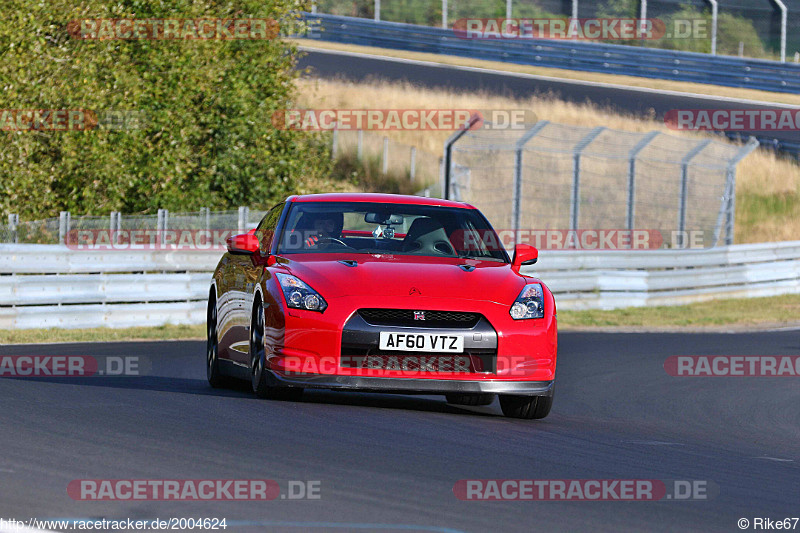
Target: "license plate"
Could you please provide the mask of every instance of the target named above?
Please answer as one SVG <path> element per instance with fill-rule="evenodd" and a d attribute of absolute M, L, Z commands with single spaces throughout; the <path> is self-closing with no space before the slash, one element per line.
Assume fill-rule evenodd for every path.
<path fill-rule="evenodd" d="M 463 336 L 459 335 L 438 334 L 428 333 L 410 333 L 380 332 L 379 349 L 383 350 L 392 351 L 433 352 L 458 353 L 462 353 L 464 349 L 464 341 Z"/>

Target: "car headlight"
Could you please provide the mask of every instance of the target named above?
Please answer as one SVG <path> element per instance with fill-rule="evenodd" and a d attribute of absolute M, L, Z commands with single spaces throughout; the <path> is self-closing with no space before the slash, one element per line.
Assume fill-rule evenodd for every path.
<path fill-rule="evenodd" d="M 280 273 L 276 273 L 277 277 L 284 295 L 288 306 L 292 308 L 322 312 L 327 308 L 327 302 L 313 289 L 300 279 L 292 275 Z"/>
<path fill-rule="evenodd" d="M 509 312 L 512 318 L 516 320 L 539 318 L 544 318 L 544 302 L 542 285 L 539 283 L 530 283 L 525 286 L 511 307 Z"/>

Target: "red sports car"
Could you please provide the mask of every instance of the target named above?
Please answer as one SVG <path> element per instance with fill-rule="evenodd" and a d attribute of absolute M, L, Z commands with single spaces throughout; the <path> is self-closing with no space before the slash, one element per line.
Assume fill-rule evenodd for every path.
<path fill-rule="evenodd" d="M 270 210 L 254 231 L 228 239 L 228 250 L 216 268 L 210 289 L 207 318 L 207 376 L 211 385 L 218 388 L 233 378 L 249 380 L 257 396 L 279 399 L 298 399 L 306 388 L 445 395 L 452 404 L 489 405 L 497 394 L 504 415 L 521 418 L 545 418 L 552 407 L 557 349 L 556 307 L 552 294 L 540 280 L 520 274 L 520 266 L 535 263 L 539 253 L 531 246 L 517 245 L 512 261 L 485 217 L 471 205 L 439 199 L 382 194 L 323 194 L 290 197 Z"/>

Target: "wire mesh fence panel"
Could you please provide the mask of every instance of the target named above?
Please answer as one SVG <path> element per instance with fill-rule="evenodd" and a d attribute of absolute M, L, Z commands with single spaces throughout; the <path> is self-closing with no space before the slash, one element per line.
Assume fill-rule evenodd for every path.
<path fill-rule="evenodd" d="M 659 132 L 637 133 L 550 123 L 542 121 L 523 130 L 505 131 L 482 129 L 469 131 L 453 144 L 450 174 L 450 197 L 471 203 L 483 211 L 496 228 L 517 230 L 521 232 L 542 230 L 579 231 L 621 230 L 644 233 L 657 239 L 647 242 L 647 247 L 708 247 L 732 241 L 732 230 L 724 224 L 733 217 L 732 195 L 735 183 L 735 165 L 758 145 L 753 139 L 744 146 L 715 140 L 678 137 Z"/>
<path fill-rule="evenodd" d="M 17 240 L 21 243 L 44 244 L 57 244 L 59 241 L 59 218 L 49 218 L 47 219 L 32 221 L 20 221 L 17 227 Z"/>

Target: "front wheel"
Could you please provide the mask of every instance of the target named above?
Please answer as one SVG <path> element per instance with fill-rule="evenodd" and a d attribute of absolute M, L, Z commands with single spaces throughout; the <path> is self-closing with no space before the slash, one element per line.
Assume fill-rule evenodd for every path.
<path fill-rule="evenodd" d="M 251 360 L 251 382 L 254 393 L 261 398 L 285 400 L 299 400 L 303 393 L 303 389 L 298 387 L 287 387 L 273 386 L 268 383 L 269 371 L 266 367 L 266 353 L 264 341 L 264 311 L 262 303 L 257 300 L 253 310 L 253 315 L 251 321 L 249 349 Z"/>
<path fill-rule="evenodd" d="M 531 396 L 509 395 L 500 395 L 499 400 L 503 414 L 508 417 L 526 419 L 544 419 L 549 413 L 553 403 L 553 396 Z"/>
<path fill-rule="evenodd" d="M 207 317 L 207 379 L 212 388 L 220 388 L 226 385 L 227 381 L 220 371 L 218 353 L 219 349 L 217 329 L 217 314 L 216 301 L 212 292 L 209 298 Z"/>

